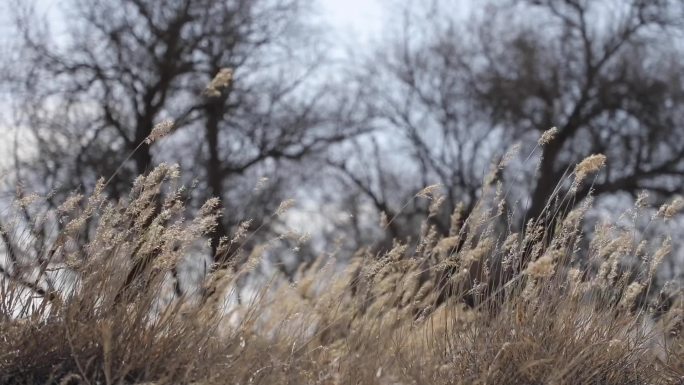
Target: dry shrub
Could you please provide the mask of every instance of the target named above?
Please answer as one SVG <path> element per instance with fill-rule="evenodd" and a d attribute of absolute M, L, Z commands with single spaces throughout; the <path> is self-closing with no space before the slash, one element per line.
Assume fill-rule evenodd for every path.
<path fill-rule="evenodd" d="M 136 181 L 128 198 L 116 203 L 106 199 L 102 182 L 89 198 L 75 196 L 53 213 L 62 225 L 45 250 L 48 260 L 26 276 L 6 268 L 0 304 L 0 382 L 10 384 L 135 384 L 292 383 L 301 384 L 681 384 L 684 377 L 684 339 L 681 335 L 684 306 L 672 290 L 656 295 L 652 282 L 658 265 L 670 250 L 669 241 L 645 242 L 633 230 L 606 225 L 596 227 L 588 247 L 580 247 L 582 221 L 591 204 L 590 198 L 568 212 L 573 195 L 554 196 L 542 221 L 531 221 L 521 235 L 500 230 L 508 214 L 502 207 L 502 189 L 485 185 L 481 200 L 466 219 L 455 211 L 449 236 L 440 236 L 426 219 L 420 240 L 410 244 L 397 242 L 390 251 L 377 255 L 367 249 L 358 251 L 343 269 L 332 254 L 299 271 L 293 284 L 276 276 L 246 294 L 241 285 L 270 245 L 257 248 L 243 265 L 227 263 L 212 267 L 194 289 L 178 290 L 181 264 L 201 263 L 199 250 L 218 219 L 218 201 L 208 201 L 192 220 L 188 220 L 176 167 L 162 165 Z M 581 167 L 574 183 L 584 180 L 606 160 L 595 156 Z M 49 274 L 43 265 L 56 269 L 60 286 L 36 291 L 28 282 L 45 286 Z M 440 202 L 438 187 L 433 186 L 418 193 L 415 199 L 431 199 L 433 214 Z M 669 306 L 658 306 L 654 298 L 666 298 Z M 226 301 L 240 294 L 241 302 Z M 236 238 L 223 243 L 240 244 Z M 640 201 L 634 212 L 644 209 Z"/>

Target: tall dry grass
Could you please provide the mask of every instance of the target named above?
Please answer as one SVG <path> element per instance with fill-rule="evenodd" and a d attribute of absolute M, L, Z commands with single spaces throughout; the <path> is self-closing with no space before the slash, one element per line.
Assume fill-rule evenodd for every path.
<path fill-rule="evenodd" d="M 179 184 L 178 168 L 163 164 L 135 181 L 128 197 L 116 203 L 107 199 L 103 181 L 89 197 L 75 195 L 56 210 L 44 213 L 39 221 L 53 221 L 57 229 L 37 254 L 20 253 L 16 245 L 32 243 L 31 223 L 4 228 L 5 257 L 0 302 L 0 383 L 7 384 L 629 384 L 684 384 L 684 305 L 675 291 L 653 286 L 658 266 L 671 250 L 669 239 L 641 239 L 636 229 L 601 223 L 586 240 L 582 224 L 592 203 L 591 195 L 576 205 L 578 187 L 589 182 L 607 160 L 597 154 L 584 160 L 559 186 L 543 217 L 516 234 L 505 229 L 512 213 L 505 204 L 506 192 L 494 177 L 487 178 L 478 204 L 467 218 L 454 212 L 450 234 L 441 237 L 429 224 L 443 200 L 436 185 L 417 193 L 415 199 L 430 199 L 432 206 L 416 243 L 397 241 L 391 250 L 376 255 L 369 246 L 349 258 L 332 253 L 299 270 L 293 283 L 275 276 L 249 292 L 240 289 L 272 244 L 261 245 L 242 258 L 224 254 L 194 285 L 181 286 L 186 266 L 202 265 L 206 239 L 218 220 L 218 201 L 210 200 L 194 216 L 185 209 L 186 189 Z M 240 246 L 249 235 L 243 227 L 233 239 L 225 239 L 218 253 L 240 253 Z M 682 207 L 677 200 L 659 209 L 650 221 L 664 221 Z M 634 221 L 649 214 L 643 195 L 625 215 Z M 15 203 L 15 210 L 25 209 L 36 197 Z M 292 205 L 286 201 L 274 215 L 280 215 Z M 551 131 L 542 137 L 540 146 L 553 139 Z M 510 156 L 492 170 L 498 173 Z M 343 269 L 337 259 L 349 259 Z"/>

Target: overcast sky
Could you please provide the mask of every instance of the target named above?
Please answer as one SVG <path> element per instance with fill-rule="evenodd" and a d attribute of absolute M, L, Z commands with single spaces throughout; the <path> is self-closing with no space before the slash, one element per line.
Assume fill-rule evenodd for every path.
<path fill-rule="evenodd" d="M 323 22 L 332 28 L 333 41 L 340 45 L 332 48 L 341 52 L 347 47 L 358 46 L 359 43 L 367 43 L 375 39 L 381 31 L 386 11 L 385 5 L 387 0 L 317 0 L 318 10 Z M 0 33 L 4 35 L 1 39 L 10 39 L 7 16 L 8 12 L 6 7 L 10 4 L 0 1 Z M 8 150 L 10 131 L 0 120 L 0 154 Z M 56 11 L 59 6 L 59 0 L 36 0 L 43 12 L 48 14 L 52 11 Z M 0 100 L 0 107 L 3 107 L 5 100 Z M 0 158 L 0 165 L 4 162 Z"/>
<path fill-rule="evenodd" d="M 345 40 L 350 39 L 364 41 L 372 40 L 374 35 L 379 33 L 383 23 L 385 11 L 382 0 L 318 0 L 320 5 L 321 13 L 325 20 L 329 22 L 337 35 L 341 35 Z"/>

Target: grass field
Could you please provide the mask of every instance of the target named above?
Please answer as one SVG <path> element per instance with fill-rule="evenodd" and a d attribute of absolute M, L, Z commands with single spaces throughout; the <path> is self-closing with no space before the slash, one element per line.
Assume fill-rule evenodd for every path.
<path fill-rule="evenodd" d="M 653 284 L 660 262 L 670 254 L 671 245 L 666 233 L 656 239 L 643 239 L 635 229 L 601 223 L 591 234 L 583 234 L 582 225 L 592 197 L 572 206 L 573 190 L 599 172 L 606 159 L 598 155 L 586 158 L 564 183 L 575 188 L 549 202 L 544 220 L 532 221 L 521 234 L 500 229 L 508 213 L 500 186 L 484 185 L 479 203 L 466 219 L 454 213 L 450 233 L 441 237 L 425 220 L 420 239 L 408 245 L 396 240 L 393 249 L 378 254 L 370 247 L 350 256 L 331 253 L 300 269 L 293 282 L 275 275 L 237 301 L 233 300 L 271 245 L 267 243 L 251 248 L 241 264 L 233 256 L 251 235 L 240 230 L 218 248 L 217 262 L 193 289 L 174 294 L 179 265 L 189 263 L 217 221 L 219 202 L 213 199 L 191 216 L 181 198 L 177 168 L 163 164 L 135 181 L 127 200 L 112 202 L 106 198 L 104 180 L 89 197 L 75 196 L 42 218 L 61 224 L 31 265 L 15 250 L 5 249 L 7 261 L 0 300 L 0 384 L 514 384 L 684 384 L 684 304 L 677 293 Z M 677 199 L 659 209 L 650 221 L 666 221 L 682 207 Z M 432 185 L 415 195 L 414 199 L 430 199 L 435 213 L 441 201 L 438 188 Z M 624 214 L 635 222 L 649 212 L 641 199 Z M 8 237 L 32 239 L 19 227 L 3 231 Z M 292 204 L 286 201 L 274 215 L 283 214 Z M 32 202 L 15 202 L 16 209 Z"/>

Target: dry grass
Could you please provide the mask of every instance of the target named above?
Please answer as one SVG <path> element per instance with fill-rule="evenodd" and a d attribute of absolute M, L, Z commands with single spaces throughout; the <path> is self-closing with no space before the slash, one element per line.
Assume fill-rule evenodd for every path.
<path fill-rule="evenodd" d="M 590 198 L 552 223 L 547 219 L 562 212 L 574 196 L 554 197 L 547 209 L 546 222 L 530 222 L 522 235 L 500 230 L 509 213 L 500 204 L 505 193 L 495 186 L 484 186 L 481 200 L 468 218 L 455 217 L 449 237 L 440 237 L 426 219 L 421 238 L 414 244 L 396 243 L 393 249 L 378 256 L 361 249 L 342 270 L 332 254 L 299 271 L 294 284 L 276 276 L 237 302 L 230 302 L 270 244 L 258 248 L 239 265 L 227 262 L 213 267 L 193 289 L 185 288 L 179 296 L 174 287 L 182 264 L 192 263 L 217 219 L 218 201 L 210 201 L 189 221 L 176 168 L 163 165 L 136 181 L 128 199 L 115 203 L 105 199 L 102 182 L 90 198 L 76 196 L 48 215 L 60 227 L 39 256 L 18 256 L 5 270 L 0 307 L 0 383 L 11 384 L 449 384 L 684 384 L 683 303 L 672 293 L 654 294 L 653 276 L 670 249 L 669 240 L 641 240 L 633 229 L 601 224 L 592 234 L 589 247 L 581 247 L 583 218 L 592 203 Z M 576 184 L 598 170 L 605 158 L 594 157 L 577 167 Z M 432 199 L 432 215 L 441 201 L 438 187 L 422 190 L 414 199 Z M 666 220 L 680 204 L 674 202 L 652 220 Z M 635 218 L 646 211 L 641 202 L 627 213 Z M 237 238 L 223 243 L 238 246 L 248 234 L 241 230 Z M 273 215 L 279 215 L 292 204 L 288 201 Z M 659 305 L 665 298 L 671 302 L 666 309 Z"/>

